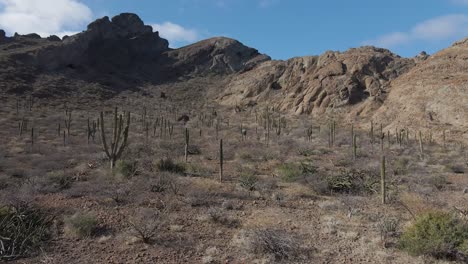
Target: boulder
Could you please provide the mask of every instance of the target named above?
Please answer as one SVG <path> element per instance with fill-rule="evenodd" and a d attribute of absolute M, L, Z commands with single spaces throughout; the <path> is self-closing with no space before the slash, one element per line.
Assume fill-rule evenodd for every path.
<path fill-rule="evenodd" d="M 47 37 L 47 40 L 54 42 L 60 42 L 61 40 L 58 36 L 54 35 L 50 35 L 52 36 Z"/>

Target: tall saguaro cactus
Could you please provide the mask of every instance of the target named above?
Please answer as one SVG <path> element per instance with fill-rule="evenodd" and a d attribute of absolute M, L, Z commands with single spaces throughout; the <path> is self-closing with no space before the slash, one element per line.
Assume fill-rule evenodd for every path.
<path fill-rule="evenodd" d="M 100 125 L 101 137 L 104 150 L 110 162 L 111 169 L 113 169 L 117 160 L 120 159 L 122 153 L 127 145 L 127 142 L 130 124 L 130 112 L 126 112 L 126 120 L 124 121 L 123 115 L 118 116 L 118 115 L 116 106 L 114 113 L 113 130 L 113 135 L 109 146 L 107 143 L 105 132 L 104 115 L 102 111 L 100 114 Z M 125 127 L 123 126 L 125 122 Z"/>
<path fill-rule="evenodd" d="M 381 158 L 380 171 L 381 169 L 381 200 L 382 204 L 385 204 L 386 202 L 386 160 L 384 155 L 382 155 Z"/>
<path fill-rule="evenodd" d="M 223 141 L 224 140 L 220 139 L 219 146 L 219 165 L 220 169 L 219 174 L 219 181 L 222 182 L 223 180 L 223 171 L 224 173 L 223 167 L 224 163 L 223 146 Z"/>

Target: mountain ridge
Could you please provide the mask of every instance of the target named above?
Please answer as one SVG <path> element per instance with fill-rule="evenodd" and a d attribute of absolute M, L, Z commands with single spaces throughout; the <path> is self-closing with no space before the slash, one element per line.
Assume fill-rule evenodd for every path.
<path fill-rule="evenodd" d="M 36 96 L 48 98 L 87 94 L 100 95 L 105 98 L 126 90 L 138 91 L 141 86 L 167 84 L 200 78 L 211 84 L 203 96 L 210 94 L 208 99 L 223 105 L 242 109 L 269 106 L 291 114 L 333 115 L 338 114 L 349 120 L 370 119 L 390 121 L 389 126 L 410 125 L 427 126 L 426 121 L 421 121 L 429 115 L 439 123 L 447 123 L 464 131 L 468 122 L 463 114 L 457 120 L 449 117 L 454 110 L 449 106 L 462 104 L 457 108 L 465 112 L 463 91 L 455 87 L 454 94 L 462 94 L 462 101 L 449 93 L 444 95 L 444 100 L 451 103 L 439 103 L 439 108 L 426 111 L 427 105 L 435 99 L 423 90 L 415 88 L 414 80 L 432 79 L 431 85 L 440 86 L 455 73 L 460 77 L 456 87 L 467 83 L 465 55 L 468 50 L 467 39 L 461 40 L 431 56 L 424 52 L 413 58 L 404 58 L 386 49 L 369 46 L 348 49 L 342 52 L 328 51 L 320 55 L 296 57 L 286 60 L 276 60 L 231 38 L 215 37 L 175 49 L 169 48 L 169 43 L 135 14 L 123 13 L 112 18 L 104 17 L 90 23 L 85 31 L 61 40 L 54 36 L 42 38 L 36 34 L 18 35 L 6 37 L 4 31 L 0 31 L 0 77 L 4 80 L 0 85 L 0 91 L 9 94 L 32 93 Z M 397 109 L 410 109 L 402 116 Z M 446 112 L 443 108 L 452 109 Z"/>

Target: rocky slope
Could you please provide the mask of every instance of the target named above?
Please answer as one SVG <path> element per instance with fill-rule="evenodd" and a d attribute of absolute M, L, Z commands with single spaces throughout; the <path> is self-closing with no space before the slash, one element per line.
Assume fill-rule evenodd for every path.
<path fill-rule="evenodd" d="M 270 61 L 262 64 L 253 70 L 237 75 L 228 86 L 225 92 L 220 95 L 219 100 L 225 104 L 247 104 L 252 105 L 270 102 L 283 111 L 299 114 L 316 112 L 320 113 L 327 109 L 351 105 L 355 105 L 368 99 L 375 99 L 380 98 L 387 92 L 389 83 L 396 78 L 411 69 L 416 63 L 411 59 L 405 59 L 393 54 L 388 50 L 371 47 L 361 47 L 363 48 L 351 49 L 343 53 L 330 51 L 318 56 L 293 58 L 287 61 Z"/>
<path fill-rule="evenodd" d="M 468 140 L 468 38 L 466 38 L 433 55 L 428 59 L 414 67 L 406 74 L 397 79 L 392 83 L 390 92 L 382 107 L 379 108 L 374 118 L 377 120 L 385 120 L 385 123 L 389 123 L 394 127 L 400 127 L 404 126 L 416 128 L 421 127 L 428 129 L 436 127 L 451 130 L 458 130 Z"/>

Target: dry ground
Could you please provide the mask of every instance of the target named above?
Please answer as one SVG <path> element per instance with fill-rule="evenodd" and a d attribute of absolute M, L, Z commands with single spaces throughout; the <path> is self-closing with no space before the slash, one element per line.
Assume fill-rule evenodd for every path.
<path fill-rule="evenodd" d="M 396 247 L 397 236 L 415 215 L 434 209 L 457 212 L 468 209 L 465 192 L 468 187 L 466 149 L 447 132 L 446 147 L 440 141 L 430 143 L 427 134 L 424 143 L 424 156 L 420 155 L 418 141 L 413 138 L 417 130 L 410 130 L 410 140 L 401 146 L 395 142 L 395 133 L 391 131 L 390 143 L 385 138 L 384 151 L 387 161 L 388 204 L 381 205 L 379 194 L 380 146 L 378 140 L 372 145 L 367 131 L 355 126 L 358 137 L 358 158 L 353 160 L 351 142 L 351 126 L 337 121 L 335 146 L 328 147 L 328 117 L 318 120 L 307 117 L 284 116 L 286 123 L 278 137 L 273 128 L 267 145 L 264 128 L 255 121 L 255 107 L 239 112 L 205 102 L 192 96 L 203 90 L 203 83 L 189 87 L 165 86 L 147 87 L 149 96 L 127 93 L 104 102 L 89 100 L 52 101 L 37 100 L 30 111 L 23 97 L 17 113 L 15 97 L 2 97 L 0 107 L 0 196 L 3 204 L 25 202 L 50 210 L 56 217 L 52 239 L 35 255 L 14 261 L 18 263 L 434 263 L 444 262 L 430 257 L 411 257 Z M 129 143 L 122 160 L 137 162 L 137 172 L 129 178 L 111 170 L 102 149 L 99 131 L 94 141 L 87 143 L 87 119 L 96 120 L 100 111 L 106 111 L 106 126 L 110 128 L 112 108 L 116 106 L 132 113 Z M 77 212 L 90 213 L 97 219 L 97 227 L 89 237 L 79 238 L 68 233 L 63 220 Z M 345 192 L 330 189 L 329 181 L 334 176 L 354 171 L 366 173 L 368 189 Z M 141 226 L 152 224 L 155 216 L 140 218 L 159 211 L 157 234 L 148 244 L 135 238 L 131 225 L 136 222 Z M 144 106 L 147 110 L 147 119 L 150 123 L 163 116 L 174 125 L 173 136 L 160 136 L 160 128 L 150 130 L 147 137 L 141 120 Z M 170 158 L 187 168 L 183 173 L 159 172 L 156 163 L 163 158 Z M 224 139 L 224 180 L 219 182 L 219 140 Z M 63 140 L 65 108 L 72 110 L 71 134 Z M 400 223 L 394 235 L 382 234 L 382 224 L 393 219 Z M 184 158 L 184 127 L 190 130 L 190 154 L 186 165 Z M 267 240 L 284 245 L 282 254 L 262 246 Z M 20 136 L 18 126 L 23 117 L 28 120 L 28 130 Z M 186 113 L 191 119 L 186 125 L 175 120 Z M 216 125 L 208 125 L 210 119 L 219 120 L 219 133 L 216 137 Z M 313 125 L 312 141 L 307 140 L 306 129 Z M 242 141 L 241 126 L 247 131 L 246 139 Z M 30 144 L 32 126 L 34 130 L 34 145 Z M 159 98 L 162 90 L 169 98 Z M 264 110 L 257 109 L 257 119 Z M 246 179 L 254 179 L 250 186 Z M 380 124 L 375 124 L 376 135 Z"/>

